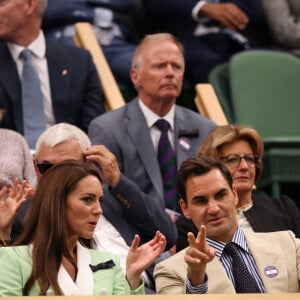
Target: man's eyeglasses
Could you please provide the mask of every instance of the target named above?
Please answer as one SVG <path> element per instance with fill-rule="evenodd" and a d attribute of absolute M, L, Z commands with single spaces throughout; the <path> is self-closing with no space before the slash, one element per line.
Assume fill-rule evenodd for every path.
<path fill-rule="evenodd" d="M 257 163 L 259 160 L 259 156 L 255 155 L 246 155 L 242 156 L 236 155 L 229 155 L 227 156 L 221 157 L 220 160 L 227 165 L 231 167 L 238 167 L 240 164 L 242 159 L 244 159 L 248 165 L 250 167 L 254 167 Z"/>
<path fill-rule="evenodd" d="M 55 164 L 52 163 L 37 163 L 37 168 L 38 168 L 40 173 L 43 174 Z"/>

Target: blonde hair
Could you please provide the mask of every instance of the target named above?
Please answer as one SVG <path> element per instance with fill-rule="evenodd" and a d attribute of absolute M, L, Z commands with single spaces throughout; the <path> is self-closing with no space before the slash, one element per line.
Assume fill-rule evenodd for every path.
<path fill-rule="evenodd" d="M 132 68 L 138 69 L 141 67 L 142 61 L 142 51 L 145 46 L 149 43 L 154 43 L 158 44 L 165 41 L 169 41 L 174 43 L 178 48 L 182 54 L 183 57 L 184 53 L 184 48 L 180 41 L 173 35 L 169 33 L 154 33 L 156 34 L 151 34 L 147 35 L 144 37 L 136 48 L 133 55 L 132 62 Z"/>
<path fill-rule="evenodd" d="M 257 131 L 253 128 L 242 125 L 226 125 L 222 126 L 218 126 L 209 134 L 205 140 L 201 145 L 198 151 L 198 155 L 205 155 L 220 159 L 220 152 L 223 145 L 232 143 L 243 140 L 248 142 L 252 149 L 253 153 L 259 157 L 258 161 L 255 166 L 256 170 L 255 181 L 261 176 L 262 170 L 262 158 L 264 147 L 263 141 L 261 137 Z"/>

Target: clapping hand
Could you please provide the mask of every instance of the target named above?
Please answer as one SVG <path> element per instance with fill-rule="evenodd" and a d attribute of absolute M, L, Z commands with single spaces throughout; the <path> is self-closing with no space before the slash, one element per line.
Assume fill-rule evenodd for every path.
<path fill-rule="evenodd" d="M 24 180 L 21 185 L 18 183 L 18 179 L 15 179 L 13 183 L 12 187 L 8 188 L 9 187 L 3 187 L 0 191 L 0 237 L 6 240 L 10 240 L 11 227 L 15 217 L 18 211 L 23 204 L 26 200 L 29 195 L 33 193 L 32 187 Z"/>

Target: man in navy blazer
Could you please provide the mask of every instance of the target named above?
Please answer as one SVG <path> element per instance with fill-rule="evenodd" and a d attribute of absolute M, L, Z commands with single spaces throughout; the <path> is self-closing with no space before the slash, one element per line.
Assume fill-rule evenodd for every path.
<path fill-rule="evenodd" d="M 119 109 L 103 114 L 92 121 L 89 127 L 89 134 L 92 144 L 103 144 L 116 156 L 122 173 L 139 186 L 141 190 L 152 198 L 158 206 L 164 205 L 164 194 L 163 183 L 157 156 L 158 141 L 160 133 L 155 127 L 155 122 L 162 118 L 168 121 L 171 127 L 169 131 L 171 142 L 177 158 L 177 167 L 179 167 L 182 161 L 196 153 L 200 144 L 215 126 L 213 122 L 188 109 L 175 105 L 176 98 L 180 95 L 184 71 L 183 47 L 172 34 L 163 33 L 150 35 L 143 39 L 137 48 L 133 58 L 131 74 L 131 78 L 138 92 L 138 97 Z"/>
<path fill-rule="evenodd" d="M 209 0 L 205 1 L 193 0 L 167 0 L 163 1 L 157 0 L 144 0 L 143 4 L 145 11 L 145 15 L 148 19 L 148 26 L 147 31 L 152 32 L 169 32 L 175 35 L 183 44 L 185 48 L 185 55 L 187 67 L 187 76 L 194 84 L 208 81 L 208 73 L 216 65 L 228 60 L 234 53 L 257 46 L 259 38 L 267 29 L 262 6 L 259 0 Z"/>
<path fill-rule="evenodd" d="M 21 83 L 20 79 L 22 67 L 22 62 L 19 58 L 19 54 L 25 47 L 33 51 L 33 62 L 40 78 L 47 126 L 60 122 L 67 122 L 78 126 L 86 132 L 91 119 L 104 112 L 101 85 L 91 55 L 85 50 L 53 42 L 46 42 L 43 33 L 40 29 L 42 16 L 47 4 L 46 0 L 34 1 L 9 1 L 1 6 L 0 17 L 2 21 L 0 25 L 0 64 L 0 108 L 4 110 L 1 126 L 7 128 L 15 130 L 23 134 L 23 121 Z M 20 11 L 16 15 L 14 11 Z"/>

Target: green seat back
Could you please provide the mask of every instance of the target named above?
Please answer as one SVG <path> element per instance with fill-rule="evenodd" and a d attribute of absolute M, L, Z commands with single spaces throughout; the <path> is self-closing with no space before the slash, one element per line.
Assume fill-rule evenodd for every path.
<path fill-rule="evenodd" d="M 242 52 L 233 56 L 229 64 L 230 85 L 231 99 L 234 111 L 236 122 L 252 126 L 261 134 L 265 141 L 271 139 L 287 139 L 300 138 L 300 59 L 292 54 L 282 52 L 263 50 L 252 50 Z"/>

